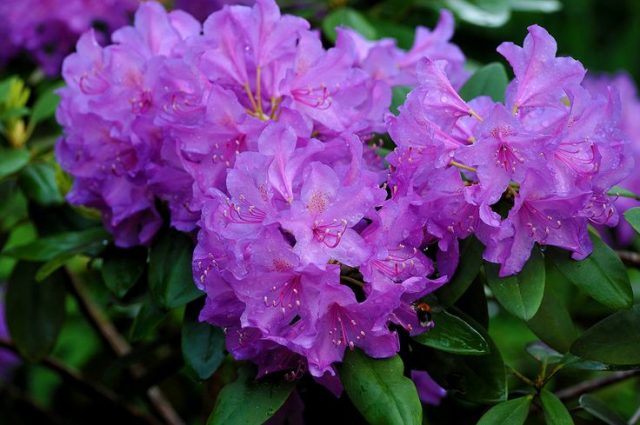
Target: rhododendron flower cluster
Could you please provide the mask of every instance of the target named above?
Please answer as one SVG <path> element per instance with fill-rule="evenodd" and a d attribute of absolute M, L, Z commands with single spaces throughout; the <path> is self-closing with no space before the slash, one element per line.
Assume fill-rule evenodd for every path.
<path fill-rule="evenodd" d="M 111 32 L 128 23 L 130 16 L 138 6 L 140 0 L 3 0 L 0 4 L 0 38 L 3 42 L 3 46 L 0 50 L 0 62 L 8 59 L 20 51 L 26 51 L 36 60 L 48 75 L 55 75 L 59 73 L 61 64 L 65 56 L 71 52 L 79 36 L 90 28 L 95 27 L 101 30 L 97 33 L 104 42 Z"/>
<path fill-rule="evenodd" d="M 588 75 L 585 84 L 588 89 L 595 93 L 606 93 L 610 86 L 615 88 L 619 92 L 622 112 L 619 125 L 621 129 L 630 139 L 630 154 L 636 163 L 640 163 L 640 122 L 637 118 L 640 114 L 640 101 L 635 83 L 627 73 L 620 73 L 613 76 L 596 76 Z M 626 220 L 620 219 L 615 229 L 616 243 L 622 246 L 631 244 L 636 233 Z M 632 173 L 620 182 L 620 186 L 635 193 L 640 192 L 640 173 Z M 620 197 L 614 202 L 620 215 L 630 208 L 639 206 L 639 202 L 633 199 Z"/>
<path fill-rule="evenodd" d="M 567 57 L 556 57 L 556 42 L 542 27 L 532 25 L 522 47 L 505 42 L 497 49 L 513 67 L 515 78 L 507 87 L 505 103 L 495 102 L 490 97 L 481 97 L 465 102 L 458 94 L 445 73 L 446 64 L 425 59 L 420 66 L 418 88 L 409 94 L 399 116 L 389 119 L 389 133 L 399 148 L 387 158 L 394 168 L 391 184 L 395 198 L 410 198 L 413 208 L 418 210 L 428 236 L 438 242 L 444 270 L 453 270 L 458 258 L 458 239 L 474 234 L 485 244 L 484 259 L 500 264 L 500 276 L 518 273 L 529 257 L 534 244 L 558 246 L 572 251 L 574 260 L 586 257 L 592 249 L 587 229 L 587 223 L 615 225 L 618 219 L 612 200 L 607 195 L 607 191 L 626 176 L 633 165 L 625 135 L 620 131 L 620 100 L 614 89 L 608 88 L 601 93 L 592 93 L 581 85 L 586 71 L 579 62 Z"/>

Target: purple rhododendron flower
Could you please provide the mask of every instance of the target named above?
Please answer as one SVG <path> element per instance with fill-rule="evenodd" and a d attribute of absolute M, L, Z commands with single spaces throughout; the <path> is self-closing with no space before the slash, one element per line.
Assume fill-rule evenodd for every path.
<path fill-rule="evenodd" d="M 411 199 L 410 207 L 420 219 L 428 237 L 439 244 L 438 266 L 441 273 L 451 274 L 458 261 L 458 240 L 473 234 L 485 244 L 484 259 L 500 264 L 500 276 L 518 273 L 529 257 L 534 244 L 559 246 L 573 252 L 573 259 L 582 259 L 592 251 L 587 231 L 587 223 L 615 225 L 618 219 L 613 201 L 607 195 L 608 190 L 627 176 L 633 164 L 627 140 L 620 126 L 620 100 L 614 88 L 590 92 L 582 86 L 585 71 L 580 63 L 570 58 L 556 57 L 556 42 L 542 27 L 531 26 L 523 47 L 504 42 L 498 49 L 513 67 L 515 79 L 508 85 L 504 104 L 483 96 L 466 103 L 458 94 L 446 71 L 446 63 L 425 59 L 418 66 L 418 86 L 409 95 L 398 117 L 388 117 L 388 131 L 398 147 L 387 159 L 393 167 L 390 184 L 395 197 Z"/>
<path fill-rule="evenodd" d="M 0 378 L 5 379 L 8 377 L 11 372 L 20 361 L 18 357 L 13 353 L 7 350 L 0 349 Z M 10 338 L 8 327 L 6 321 L 5 315 L 4 296 L 0 297 L 0 338 L 7 340 Z"/>
<path fill-rule="evenodd" d="M 640 163 L 640 122 L 637 118 L 640 114 L 640 101 L 638 97 L 636 85 L 630 76 L 625 73 L 620 73 L 614 76 L 596 75 L 587 75 L 585 82 L 586 87 L 592 92 L 607 95 L 611 86 L 619 93 L 621 109 L 620 128 L 630 138 L 630 153 L 636 163 Z M 628 246 L 633 240 L 636 233 L 627 221 L 620 218 L 615 230 L 615 243 L 621 246 Z M 622 187 L 636 193 L 640 193 L 640 174 L 632 173 L 618 184 Z M 639 202 L 633 199 L 620 197 L 614 202 L 620 215 L 630 208 L 640 206 Z"/>
<path fill-rule="evenodd" d="M 447 391 L 436 383 L 426 371 L 411 370 L 411 378 L 414 382 L 416 386 L 420 400 L 426 404 L 435 405 L 439 405 L 441 401 L 446 395 Z"/>
<path fill-rule="evenodd" d="M 256 1 L 252 0 L 179 0 L 174 0 L 174 8 L 182 10 L 190 14 L 202 22 L 212 13 L 220 9 L 226 5 L 252 5 Z"/>
<path fill-rule="evenodd" d="M 3 0 L 0 4 L 0 30 L 3 47 L 0 58 L 5 60 L 22 50 L 28 52 L 44 70 L 46 74 L 53 76 L 60 72 L 60 66 L 65 56 L 71 52 L 79 36 L 90 28 L 97 28 L 100 41 L 106 41 L 111 32 L 128 23 L 130 16 L 139 4 L 139 0 Z"/>

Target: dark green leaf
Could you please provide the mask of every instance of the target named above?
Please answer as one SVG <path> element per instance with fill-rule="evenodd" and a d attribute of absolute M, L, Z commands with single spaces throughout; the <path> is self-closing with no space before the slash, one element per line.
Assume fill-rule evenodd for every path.
<path fill-rule="evenodd" d="M 55 171 L 52 165 L 45 163 L 32 163 L 25 167 L 20 174 L 19 179 L 20 186 L 28 198 L 41 205 L 59 204 L 63 202 L 63 198 L 57 185 Z"/>
<path fill-rule="evenodd" d="M 140 341 L 148 337 L 163 320 L 168 312 L 158 305 L 148 296 L 143 302 L 138 313 L 133 322 L 130 333 L 130 339 L 134 342 Z"/>
<path fill-rule="evenodd" d="M 499 403 L 491 408 L 482 416 L 477 425 L 520 425 L 524 424 L 527 418 L 532 399 L 531 395 Z"/>
<path fill-rule="evenodd" d="M 546 425 L 573 425 L 574 423 L 570 413 L 560 399 L 552 393 L 545 389 L 542 389 L 540 396 L 545 418 Z"/>
<path fill-rule="evenodd" d="M 53 117 L 60 100 L 59 96 L 53 91 L 58 88 L 56 87 L 39 96 L 34 104 L 29 125 L 30 127 L 34 127 L 37 123 Z"/>
<path fill-rule="evenodd" d="M 469 287 L 457 301 L 454 306 L 455 308 L 459 309 L 471 317 L 485 329 L 487 329 L 489 324 L 489 320 L 488 301 L 485 292 L 485 278 L 481 272 L 476 278 Z"/>
<path fill-rule="evenodd" d="M 200 322 L 198 319 L 198 314 L 201 308 L 200 303 L 192 303 L 187 308 L 187 312 L 183 323 L 182 338 L 182 351 L 185 362 L 196 374 L 200 379 L 204 380 L 210 378 L 220 365 L 224 358 L 225 338 L 224 332 L 219 328 L 207 323 Z M 190 308 L 195 305 L 199 308 Z"/>
<path fill-rule="evenodd" d="M 167 308 L 175 308 L 183 305 L 201 296 L 202 292 L 196 288 L 192 276 L 191 260 L 193 249 L 191 240 L 184 234 L 172 230 L 164 233 L 151 247 L 149 269 L 149 287 L 152 295 L 159 304 Z"/>
<path fill-rule="evenodd" d="M 43 282 L 39 283 L 35 281 L 36 263 L 19 262 L 12 273 L 7 290 L 6 299 L 6 312 L 7 322 L 12 339 L 23 356 L 32 361 L 38 361 L 50 353 L 54 346 L 62 326 L 65 315 L 65 291 L 63 277 L 59 274 L 53 275 Z"/>
<path fill-rule="evenodd" d="M 123 298 L 127 293 L 135 284 L 143 274 L 146 267 L 147 253 L 146 248 L 120 249 L 113 247 L 108 249 L 103 258 L 103 263 L 101 271 L 102 277 L 108 289 L 118 297 Z"/>
<path fill-rule="evenodd" d="M 337 34 L 336 31 L 336 27 L 342 26 L 351 28 L 367 39 L 372 40 L 377 38 L 376 28 L 359 12 L 353 9 L 347 7 L 343 7 L 335 10 L 328 14 L 324 19 L 322 23 L 322 29 L 324 34 L 331 42 L 335 42 Z"/>
<path fill-rule="evenodd" d="M 461 400 L 474 403 L 497 403 L 507 399 L 506 375 L 504 363 L 499 350 L 484 328 L 469 317 L 460 312 L 455 313 L 461 317 L 477 331 L 489 345 L 489 354 L 476 356 L 453 354 L 427 348 L 420 349 L 418 345 L 413 346 L 418 361 L 424 365 L 432 377 L 452 395 Z"/>
<path fill-rule="evenodd" d="M 640 233 L 640 207 L 634 207 L 636 208 L 627 209 L 629 210 L 625 211 L 624 216 L 627 221 L 633 227 L 636 232 Z"/>
<path fill-rule="evenodd" d="M 489 351 L 489 347 L 482 335 L 460 317 L 451 314 L 445 311 L 437 313 L 433 313 L 433 320 L 436 326 L 431 330 L 413 338 L 417 341 L 424 345 L 443 351 L 460 354 L 474 355 L 487 354 Z"/>
<path fill-rule="evenodd" d="M 476 71 L 463 86 L 460 90 L 460 95 L 464 100 L 469 101 L 480 96 L 490 96 L 495 102 L 500 102 L 504 100 L 505 92 L 508 82 L 508 78 L 504 66 L 498 62 L 493 62 L 484 66 Z"/>
<path fill-rule="evenodd" d="M 566 278 L 599 302 L 609 307 L 616 309 L 627 308 L 631 306 L 633 301 L 633 295 L 628 275 L 624 265 L 616 253 L 594 234 L 590 235 L 593 245 L 593 251 L 588 257 L 581 261 L 572 260 L 567 253 L 558 249 L 550 250 L 550 258 Z"/>
<path fill-rule="evenodd" d="M 564 277 L 550 261 L 546 261 L 546 265 L 545 280 L 546 278 L 543 300 L 536 314 L 527 323 L 530 329 L 543 341 L 551 347 L 563 353 L 567 351 L 577 336 L 577 331 L 568 310 L 561 297 L 559 296 L 556 288 L 565 284 L 569 284 Z"/>
<path fill-rule="evenodd" d="M 530 320 L 536 313 L 541 304 L 544 293 L 545 279 L 545 262 L 538 249 L 534 247 L 530 258 L 525 265 L 521 272 L 516 275 L 503 278 L 499 278 L 499 265 L 486 262 L 485 267 L 487 281 L 493 293 L 502 306 L 512 314 L 524 320 Z"/>
<path fill-rule="evenodd" d="M 264 380 L 257 381 L 252 378 L 255 374 L 249 367 L 241 367 L 238 371 L 238 379 L 232 383 L 224 387 L 218 396 L 213 410 L 206 425 L 229 425 L 233 424 L 252 425 L 258 425 L 262 424 L 275 414 L 288 398 L 296 385 L 292 382 Z"/>
<path fill-rule="evenodd" d="M 57 258 L 63 256 L 82 253 L 95 250 L 105 246 L 110 235 L 101 227 L 75 232 L 68 232 L 38 239 L 28 244 L 15 247 L 8 250 L 4 253 L 19 259 L 31 261 L 49 261 Z"/>
<path fill-rule="evenodd" d="M 371 359 L 359 350 L 348 351 L 340 370 L 340 376 L 346 392 L 356 407 L 369 423 L 373 425 L 420 425 L 422 421 L 422 408 L 416 388 L 412 381 L 403 375 L 404 370 L 403 363 L 398 355 L 388 359 Z"/>
<path fill-rule="evenodd" d="M 564 355 L 560 353 L 548 346 L 542 342 L 537 341 L 527 345 L 526 350 L 532 357 L 540 362 L 544 362 L 549 365 L 554 364 L 561 363 L 564 359 Z"/>
<path fill-rule="evenodd" d="M 35 277 L 37 282 L 41 282 L 57 270 L 64 266 L 67 261 L 68 261 L 76 255 L 75 253 L 61 255 L 49 261 L 44 264 L 38 269 Z"/>
<path fill-rule="evenodd" d="M 584 394 L 579 399 L 579 403 L 580 407 L 605 423 L 609 425 L 627 425 L 627 422 L 600 400 L 588 394 Z"/>
<path fill-rule="evenodd" d="M 635 365 L 640 364 L 640 305 L 636 305 L 632 309 L 617 312 L 599 322 L 583 333 L 571 346 L 571 352 L 585 359 L 597 361 L 615 365 Z"/>
<path fill-rule="evenodd" d="M 10 175 L 22 169 L 30 161 L 30 155 L 28 151 L 24 149 L 0 149 L 0 179 Z"/>
<path fill-rule="evenodd" d="M 483 246 L 476 238 L 471 236 L 463 241 L 460 248 L 460 262 L 457 269 L 450 282 L 440 288 L 436 293 L 439 301 L 446 306 L 451 306 L 464 294 L 479 273 L 482 262 L 482 258 Z"/>

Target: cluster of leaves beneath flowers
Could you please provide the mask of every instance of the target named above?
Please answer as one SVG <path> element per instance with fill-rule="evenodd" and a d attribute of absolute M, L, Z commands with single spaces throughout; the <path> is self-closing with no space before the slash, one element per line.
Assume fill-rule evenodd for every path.
<path fill-rule="evenodd" d="M 482 404 L 498 404 L 482 419 L 483 423 L 524 422 L 533 402 L 540 405 L 550 423 L 570 423 L 571 417 L 546 385 L 562 370 L 612 370 L 638 367 L 637 311 L 626 270 L 614 251 L 590 233 L 586 224 L 612 224 L 617 217 L 606 191 L 623 179 L 632 157 L 619 130 L 617 96 L 605 85 L 583 88 L 579 62 L 555 57 L 555 44 L 545 31 L 533 26 L 523 48 L 505 43 L 500 49 L 514 67 L 516 77 L 508 86 L 505 70 L 497 63 L 480 69 L 466 82 L 460 51 L 451 43 L 451 16 L 444 13 L 436 30 L 419 30 L 414 48 L 406 53 L 389 40 L 369 42 L 350 30 L 339 30 L 335 49 L 325 50 L 303 20 L 282 16 L 266 1 L 253 8 L 231 8 L 214 15 L 203 25 L 178 11 L 169 14 L 148 3 L 138 14 L 134 25 L 114 34 L 114 44 L 102 48 L 87 34 L 66 63 L 58 119 L 66 132 L 56 151 L 62 166 L 75 177 L 68 200 L 97 209 L 113 238 L 99 226 L 93 211 L 69 207 L 61 202 L 69 183 L 35 144 L 24 150 L 25 136 L 50 109 L 47 94 L 29 112 L 24 103 L 2 118 L 11 146 L 1 166 L 10 209 L 6 230 L 25 219 L 27 204 L 32 223 L 13 230 L 2 259 L 13 269 L 7 296 L 10 334 L 23 357 L 37 361 L 51 352 L 64 321 L 65 290 L 80 278 L 101 280 L 122 305 L 122 317 L 135 315 L 130 340 L 160 344 L 155 329 L 188 303 L 181 333 L 182 357 L 198 379 L 234 380 L 232 363 L 223 360 L 225 349 L 238 359 L 258 364 L 258 377 L 254 369 L 239 367 L 236 380 L 220 392 L 210 423 L 262 423 L 277 412 L 294 417 L 324 394 L 304 376 L 306 371 L 338 395 L 343 387 L 356 409 L 371 423 L 422 423 L 421 402 L 438 402 L 428 397 L 438 388 L 418 371 L 426 371 L 449 392 L 445 404 L 451 420 L 480 413 Z M 398 148 L 386 159 L 393 166 L 390 173 L 368 144 L 373 133 L 389 131 Z M 415 87 L 397 116 L 385 119 L 393 88 Z M 576 302 L 613 314 L 583 333 L 594 318 L 575 316 Z M 505 364 L 536 375 L 531 386 L 508 382 Z M 498 307 L 509 326 L 504 333 L 489 328 L 488 306 Z M 534 360 L 515 359 L 501 347 L 542 340 L 527 347 Z M 597 417 L 610 415 L 606 408 L 586 396 L 579 405 Z M 198 230 L 196 249 L 193 238 L 169 229 Z M 510 389 L 530 392 L 507 401 Z M 344 407 L 346 417 L 357 417 L 353 407 Z M 30 123 L 20 130 L 19 119 L 28 115 Z M 527 75 L 527 68 L 549 71 Z M 136 313 L 125 306 L 134 299 Z"/>

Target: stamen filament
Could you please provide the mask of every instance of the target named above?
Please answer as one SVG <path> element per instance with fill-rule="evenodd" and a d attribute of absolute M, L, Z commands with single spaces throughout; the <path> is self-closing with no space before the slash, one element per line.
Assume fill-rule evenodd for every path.
<path fill-rule="evenodd" d="M 450 160 L 450 165 L 454 166 L 461 169 L 472 172 L 477 172 L 477 169 L 458 162 L 454 160 Z"/>

